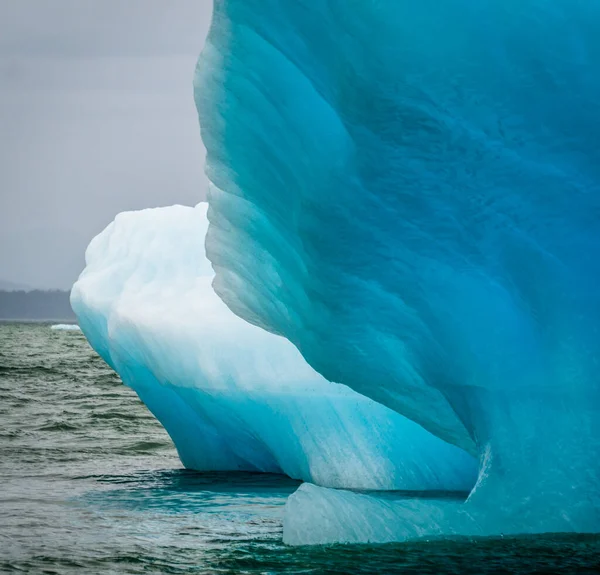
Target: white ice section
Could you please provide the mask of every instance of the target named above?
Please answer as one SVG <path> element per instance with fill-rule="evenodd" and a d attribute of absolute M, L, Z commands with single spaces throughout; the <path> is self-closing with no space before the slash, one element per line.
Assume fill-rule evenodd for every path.
<path fill-rule="evenodd" d="M 204 240 L 208 225 L 206 204 L 194 208 L 178 206 L 119 214 L 107 228 L 91 242 L 86 254 L 86 268 L 72 289 L 71 302 L 82 329 L 91 344 L 137 393 L 170 433 L 185 467 L 200 470 L 251 470 L 278 472 L 326 486 L 372 489 L 471 489 L 476 477 L 475 460 L 456 447 L 448 445 L 409 420 L 342 385 L 330 383 L 312 369 L 289 341 L 249 324 L 232 313 L 212 289 L 213 270 L 205 255 Z"/>
<path fill-rule="evenodd" d="M 51 329 L 57 331 L 81 331 L 81 328 L 76 324 L 56 324 L 51 326 Z"/>

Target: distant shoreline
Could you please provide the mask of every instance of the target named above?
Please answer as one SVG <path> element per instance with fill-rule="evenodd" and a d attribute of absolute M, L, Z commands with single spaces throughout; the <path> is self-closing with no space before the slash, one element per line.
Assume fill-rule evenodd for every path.
<path fill-rule="evenodd" d="M 78 325 L 76 319 L 70 318 L 41 318 L 37 319 L 33 318 L 0 318 L 0 324 L 29 324 L 27 323 L 36 324 L 56 324 L 60 323 Z"/>
<path fill-rule="evenodd" d="M 33 290 L 29 291 L 19 290 L 0 290 L 0 319 L 3 323 L 12 322 L 53 322 L 76 323 L 76 317 L 70 306 L 70 292 L 63 290 Z"/>

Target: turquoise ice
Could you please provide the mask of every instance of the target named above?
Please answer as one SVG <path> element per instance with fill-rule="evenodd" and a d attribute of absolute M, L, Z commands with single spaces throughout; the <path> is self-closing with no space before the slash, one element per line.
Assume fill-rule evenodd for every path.
<path fill-rule="evenodd" d="M 328 380 L 340 382 L 407 417 L 479 459 L 478 483 L 460 510 L 443 508 L 441 533 L 457 532 L 458 512 L 486 519 L 480 532 L 600 531 L 600 384 L 600 73 L 600 4 L 591 0 L 423 0 L 339 1 L 217 0 L 211 32 L 196 74 L 195 89 L 211 185 L 207 253 L 216 270 L 215 290 L 237 315 L 293 342 L 311 366 Z M 402 506 L 390 520 L 400 535 L 403 517 Z"/>

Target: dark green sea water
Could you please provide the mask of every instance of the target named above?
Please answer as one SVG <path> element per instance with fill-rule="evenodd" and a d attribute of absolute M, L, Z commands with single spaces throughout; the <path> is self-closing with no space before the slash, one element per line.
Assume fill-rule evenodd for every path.
<path fill-rule="evenodd" d="M 0 573 L 92 574 L 97 573 L 312 573 L 600 573 L 600 538 L 593 536 L 555 536 L 427 542 L 371 547 L 288 548 L 281 544 L 282 512 L 286 498 L 299 484 L 284 477 L 249 474 L 194 473 L 183 470 L 166 433 L 135 396 L 95 354 L 80 333 L 53 331 L 45 324 L 0 324 Z"/>

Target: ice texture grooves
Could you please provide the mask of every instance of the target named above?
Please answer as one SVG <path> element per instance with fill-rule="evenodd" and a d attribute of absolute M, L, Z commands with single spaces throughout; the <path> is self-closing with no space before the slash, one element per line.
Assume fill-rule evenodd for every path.
<path fill-rule="evenodd" d="M 480 463 L 479 481 L 465 506 L 498 519 L 486 524 L 491 533 L 511 524 L 515 530 L 600 531 L 600 403 L 598 377 L 600 333 L 600 74 L 600 3 L 582 0 L 407 1 L 217 0 L 211 32 L 196 73 L 195 88 L 211 186 L 207 253 L 216 271 L 215 290 L 236 314 L 292 341 L 315 369 L 329 380 L 341 382 L 422 424 L 433 433 L 478 456 Z"/>
<path fill-rule="evenodd" d="M 331 383 L 311 369 L 290 341 L 257 328 L 232 313 L 210 287 L 214 274 L 204 252 L 204 238 L 208 224 L 205 203 L 194 208 L 178 206 L 120 214 L 90 245 L 86 254 L 86 268 L 73 288 L 71 300 L 83 332 L 100 355 L 120 374 L 124 382 L 132 387 L 169 432 L 186 467 L 199 470 L 244 470 L 276 472 L 328 486 L 380 489 L 470 489 L 476 478 L 476 464 L 471 456 L 431 435 L 413 422 L 342 385 Z"/>

